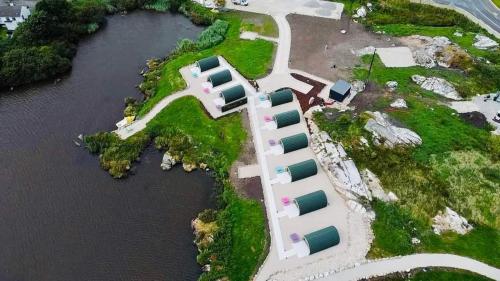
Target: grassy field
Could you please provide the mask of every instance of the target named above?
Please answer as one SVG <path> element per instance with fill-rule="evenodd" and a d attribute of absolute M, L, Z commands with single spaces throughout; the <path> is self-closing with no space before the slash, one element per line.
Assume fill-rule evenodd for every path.
<path fill-rule="evenodd" d="M 173 102 L 149 122 L 146 129 L 151 136 L 162 137 L 164 133 L 174 131 L 176 136 L 180 135 L 187 136 L 191 143 L 182 142 L 180 147 L 174 147 L 174 143 L 163 149 L 172 149 L 174 154 L 179 154 L 186 158 L 187 162 L 199 163 L 204 162 L 211 167 L 217 167 L 226 171 L 238 156 L 242 145 L 246 138 L 246 132 L 242 126 L 241 115 L 234 114 L 214 120 L 206 114 L 200 102 L 194 97 L 183 97 Z M 174 136 L 167 135 L 170 141 Z M 195 150 L 190 149 L 194 146 Z"/>
<path fill-rule="evenodd" d="M 249 41 L 239 39 L 240 29 L 242 25 L 242 18 L 251 19 L 253 14 L 237 12 L 221 13 L 221 19 L 228 21 L 230 26 L 225 39 L 222 43 L 212 48 L 204 50 L 200 52 L 190 52 L 168 60 L 162 64 L 159 75 L 160 79 L 155 87 L 155 93 L 141 105 L 138 115 L 141 116 L 148 112 L 155 104 L 165 97 L 177 91 L 184 89 L 186 85 L 179 72 L 180 68 L 193 63 L 199 59 L 213 55 L 223 55 L 245 78 L 254 79 L 263 76 L 269 71 L 272 66 L 272 60 L 274 49 L 273 43 L 262 40 Z"/>
<path fill-rule="evenodd" d="M 443 268 L 432 268 L 428 269 L 422 270 L 417 270 L 409 272 L 405 272 L 392 274 L 388 276 L 380 277 L 369 279 L 369 281 L 435 281 L 487 281 L 492 280 L 488 278 L 471 272 L 459 270 L 455 270 Z"/>
<path fill-rule="evenodd" d="M 241 28 L 242 31 L 251 31 L 259 33 L 260 35 L 272 37 L 278 37 L 279 33 L 278 28 L 276 23 L 271 16 L 262 14 L 248 13 L 239 13 L 242 19 Z"/>
<path fill-rule="evenodd" d="M 496 89 L 497 85 L 494 81 L 471 74 L 467 74 L 462 71 L 455 69 L 434 68 L 430 69 L 419 66 L 400 68 L 394 68 L 386 67 L 376 54 L 370 76 L 370 81 L 373 81 L 380 85 L 384 85 L 389 81 L 398 81 L 398 91 L 401 93 L 410 93 L 421 92 L 430 96 L 434 96 L 439 97 L 430 92 L 422 91 L 418 85 L 411 80 L 411 75 L 421 75 L 427 77 L 433 76 L 443 78 L 452 84 L 457 90 L 462 97 L 471 97 L 480 93 L 484 94 L 492 92 Z M 362 59 L 363 65 L 354 69 L 353 72 L 355 78 L 365 81 L 368 75 L 368 68 L 371 56 L 366 54 Z"/>
<path fill-rule="evenodd" d="M 492 0 L 493 3 L 499 8 L 500 8 L 500 0 Z"/>
<path fill-rule="evenodd" d="M 7 30 L 4 27 L 0 27 L 0 40 L 4 40 L 8 38 L 7 34 Z"/>

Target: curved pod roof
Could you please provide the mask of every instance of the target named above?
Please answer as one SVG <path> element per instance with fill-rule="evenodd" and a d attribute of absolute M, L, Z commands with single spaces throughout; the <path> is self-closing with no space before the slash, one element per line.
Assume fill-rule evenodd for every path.
<path fill-rule="evenodd" d="M 216 87 L 225 83 L 232 81 L 232 76 L 229 70 L 226 69 L 216 73 L 209 75 L 207 81 L 211 83 L 213 87 Z"/>
<path fill-rule="evenodd" d="M 293 94 L 291 90 L 289 89 L 283 89 L 269 94 L 269 98 L 272 106 L 276 106 L 279 105 L 293 101 Z"/>
<path fill-rule="evenodd" d="M 328 205 L 328 201 L 325 193 L 323 190 L 319 190 L 314 192 L 303 195 L 294 199 L 294 203 L 295 203 L 299 210 L 299 215 L 303 215 L 323 208 L 327 206 Z"/>
<path fill-rule="evenodd" d="M 316 175 L 318 171 L 316 162 L 312 159 L 311 159 L 304 161 L 291 165 L 287 167 L 287 170 L 291 177 L 292 182 L 307 178 Z"/>
<path fill-rule="evenodd" d="M 338 231 L 334 226 L 328 226 L 328 227 L 321 229 L 311 233 L 304 235 L 304 239 L 309 248 L 311 254 L 313 254 L 329 248 L 339 244 L 340 238 Z"/>
<path fill-rule="evenodd" d="M 300 115 L 298 111 L 296 110 L 291 110 L 274 115 L 274 117 L 273 118 L 277 125 L 277 128 L 280 128 L 295 124 L 300 123 Z"/>
<path fill-rule="evenodd" d="M 245 90 L 243 86 L 242 85 L 238 85 L 222 91 L 221 93 L 221 97 L 224 99 L 225 103 L 226 104 L 230 103 L 239 99 L 245 97 Z"/>
<path fill-rule="evenodd" d="M 198 68 L 199 68 L 201 72 L 218 67 L 220 64 L 219 60 L 217 56 L 212 56 L 199 60 L 196 64 Z"/>
<path fill-rule="evenodd" d="M 280 141 L 281 146 L 283 147 L 284 153 L 288 153 L 297 150 L 308 147 L 309 141 L 307 135 L 304 133 L 300 133 L 298 134 L 283 138 Z"/>

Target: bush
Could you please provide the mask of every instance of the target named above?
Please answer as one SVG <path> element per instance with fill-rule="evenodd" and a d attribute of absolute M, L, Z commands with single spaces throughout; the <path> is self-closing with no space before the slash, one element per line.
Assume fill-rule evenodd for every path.
<path fill-rule="evenodd" d="M 61 74 L 67 71 L 71 68 L 71 63 L 69 59 L 60 56 L 53 47 L 47 46 L 43 46 L 39 47 L 16 48 L 6 52 L 3 55 L 0 59 L 1 63 L 0 78 L 0 87 L 15 86 L 36 81 L 47 79 L 56 75 Z"/>
<path fill-rule="evenodd" d="M 197 25 L 209 25 L 213 23 L 216 18 L 216 14 L 212 12 L 212 11 L 197 3 L 192 1 L 186 1 L 180 5 L 179 10 L 181 12 L 188 17 L 189 17 L 192 22 Z"/>
<path fill-rule="evenodd" d="M 216 20 L 213 24 L 203 31 L 198 38 L 196 43 L 196 47 L 200 50 L 206 49 L 212 47 L 221 43 L 225 39 L 225 35 L 229 27 L 229 23 L 225 21 L 221 20 Z"/>
<path fill-rule="evenodd" d="M 217 218 L 217 211 L 212 209 L 206 209 L 199 214 L 198 217 L 201 221 L 205 223 L 209 223 L 215 221 Z"/>

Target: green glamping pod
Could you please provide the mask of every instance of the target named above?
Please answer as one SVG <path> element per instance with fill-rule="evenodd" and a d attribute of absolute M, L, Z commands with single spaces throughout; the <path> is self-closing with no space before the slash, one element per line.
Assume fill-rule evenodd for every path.
<path fill-rule="evenodd" d="M 340 240 L 339 234 L 337 230 L 334 226 L 328 226 L 328 227 L 321 229 L 311 233 L 304 235 L 304 239 L 309 248 L 310 252 L 309 254 L 313 254 L 329 248 L 339 244 Z"/>
<path fill-rule="evenodd" d="M 198 68 L 199 68 L 201 72 L 215 68 L 219 66 L 220 66 L 219 60 L 217 56 L 213 56 L 198 60 L 196 64 Z"/>
<path fill-rule="evenodd" d="M 297 150 L 308 147 L 309 140 L 308 139 L 307 135 L 304 133 L 300 133 L 298 134 L 283 138 L 280 141 L 281 146 L 283 147 L 284 153 L 288 153 Z"/>
<path fill-rule="evenodd" d="M 277 125 L 277 128 L 280 128 L 299 123 L 300 121 L 300 115 L 298 111 L 296 110 L 292 110 L 290 111 L 284 112 L 274 115 L 274 117 L 273 118 Z"/>
<path fill-rule="evenodd" d="M 316 162 L 312 159 L 310 159 L 305 161 L 294 164 L 287 167 L 287 170 L 291 177 L 292 182 L 307 178 L 316 175 L 318 170 Z"/>
<path fill-rule="evenodd" d="M 303 215 L 323 208 L 328 205 L 328 201 L 325 193 L 322 189 L 314 192 L 303 195 L 294 199 L 295 204 L 299 210 L 299 215 Z"/>
<path fill-rule="evenodd" d="M 231 81 L 232 80 L 232 76 L 229 70 L 226 69 L 216 73 L 209 75 L 207 81 L 211 83 L 213 87 L 216 87 L 223 84 Z"/>
<path fill-rule="evenodd" d="M 271 106 L 275 106 L 279 105 L 293 101 L 293 94 L 291 90 L 289 89 L 283 89 L 269 94 L 269 99 L 271 103 Z"/>
<path fill-rule="evenodd" d="M 225 103 L 226 104 L 227 104 L 242 98 L 245 97 L 245 90 L 243 86 L 242 85 L 238 85 L 233 87 L 232 87 L 221 92 L 221 97 L 224 99 Z"/>

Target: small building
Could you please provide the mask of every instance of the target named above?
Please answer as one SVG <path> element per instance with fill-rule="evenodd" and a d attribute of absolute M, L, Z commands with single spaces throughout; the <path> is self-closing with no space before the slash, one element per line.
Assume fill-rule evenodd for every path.
<path fill-rule="evenodd" d="M 196 66 L 200 69 L 201 72 L 215 68 L 219 66 L 220 66 L 219 58 L 216 56 L 212 56 L 200 60 L 196 62 Z"/>
<path fill-rule="evenodd" d="M 322 189 L 314 192 L 303 195 L 294 199 L 294 203 L 299 210 L 299 215 L 303 215 L 323 208 L 328 205 L 328 201 L 325 193 Z"/>
<path fill-rule="evenodd" d="M 337 229 L 333 226 L 329 226 L 324 228 L 308 234 L 304 235 L 304 239 L 309 248 L 309 253 L 310 255 L 324 250 L 339 244 L 340 240 L 339 234 Z"/>
<path fill-rule="evenodd" d="M 293 182 L 313 176 L 317 174 L 318 170 L 316 162 L 312 159 L 311 159 L 304 161 L 291 165 L 287 167 L 287 171 L 291 177 L 291 181 Z"/>
<path fill-rule="evenodd" d="M 278 127 L 276 128 L 281 128 L 295 124 L 301 123 L 300 122 L 300 115 L 298 111 L 296 110 L 290 110 L 292 111 L 288 111 L 273 115 L 273 119 Z"/>
<path fill-rule="evenodd" d="M 330 98 L 336 101 L 341 102 L 346 98 L 349 96 L 351 88 L 351 84 L 343 80 L 338 80 L 330 89 L 329 98 Z"/>
<path fill-rule="evenodd" d="M 244 87 L 242 85 L 238 85 L 222 91 L 220 95 L 223 100 L 224 100 L 225 104 L 228 104 L 232 102 L 240 99 L 246 96 Z"/>
<path fill-rule="evenodd" d="M 292 152 L 300 149 L 308 147 L 309 141 L 307 135 L 304 133 L 300 133 L 298 134 L 283 138 L 279 141 L 283 149 L 283 152 L 286 153 Z"/>
<path fill-rule="evenodd" d="M 211 83 L 213 87 L 217 87 L 218 86 L 226 83 L 232 81 L 232 76 L 229 70 L 226 69 L 216 73 L 209 75 L 207 81 Z"/>
<path fill-rule="evenodd" d="M 271 92 L 268 96 L 271 103 L 271 106 L 275 106 L 279 105 L 293 101 L 293 94 L 291 90 L 289 89 L 284 89 L 282 90 L 276 91 L 272 93 Z"/>
<path fill-rule="evenodd" d="M 26 20 L 31 14 L 28 6 L 19 6 L 11 4 L 7 6 L 0 6 L 0 26 L 4 26 L 7 30 L 7 33 L 10 35 L 17 29 L 18 25 Z"/>

